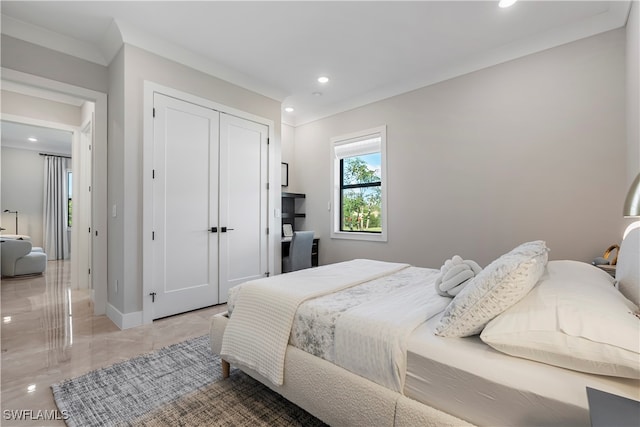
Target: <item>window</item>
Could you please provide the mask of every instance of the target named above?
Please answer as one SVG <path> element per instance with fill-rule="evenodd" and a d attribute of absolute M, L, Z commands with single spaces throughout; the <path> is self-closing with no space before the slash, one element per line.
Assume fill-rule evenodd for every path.
<path fill-rule="evenodd" d="M 67 194 L 68 198 L 67 203 L 67 227 L 70 228 L 72 227 L 72 171 L 68 170 L 67 171 Z"/>
<path fill-rule="evenodd" d="M 333 177 L 334 209 L 332 217 L 332 237 L 350 239 L 382 241 L 387 241 L 386 226 L 386 179 L 385 174 L 386 154 L 386 126 L 375 128 L 331 139 Z"/>

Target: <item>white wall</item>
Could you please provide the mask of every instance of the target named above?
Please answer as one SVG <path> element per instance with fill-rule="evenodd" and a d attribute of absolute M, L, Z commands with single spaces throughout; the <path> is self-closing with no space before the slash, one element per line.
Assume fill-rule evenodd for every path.
<path fill-rule="evenodd" d="M 378 102 L 295 128 L 295 173 L 299 190 L 306 193 L 306 228 L 315 230 L 321 237 L 320 262 L 327 263 L 359 257 L 408 262 L 420 266 L 439 267 L 445 259 L 457 254 L 475 260 L 484 265 L 523 241 L 542 239 L 547 241 L 552 259 L 568 258 L 589 261 L 611 244 L 620 240 L 623 228 L 620 211 L 625 191 L 625 31 L 620 29 L 535 54 Z M 388 243 L 333 240 L 329 239 L 330 215 L 326 203 L 331 200 L 329 141 L 331 137 L 387 124 L 388 216 Z"/>
<path fill-rule="evenodd" d="M 637 1 L 633 1 L 626 29 L 626 62 L 627 66 L 626 71 L 627 95 L 627 143 L 628 147 L 627 166 L 627 186 L 631 184 L 636 175 L 640 172 L 640 3 Z"/>
<path fill-rule="evenodd" d="M 19 228 L 19 234 L 30 235 L 34 246 L 43 247 L 43 207 L 44 175 L 43 157 L 36 151 L 2 147 L 1 154 L 1 168 L 2 192 L 1 201 L 2 211 L 9 209 L 13 211 L 18 210 Z M 1 225 L 6 229 L 3 234 L 13 234 L 15 230 L 15 214 L 1 213 Z"/>
<path fill-rule="evenodd" d="M 289 178 L 287 187 L 283 187 L 282 190 L 286 192 L 297 192 L 296 188 L 299 184 L 296 179 L 295 174 L 295 169 L 293 164 L 295 161 L 295 128 L 282 122 L 282 143 L 281 147 L 282 157 L 282 162 L 289 164 L 288 177 Z"/>

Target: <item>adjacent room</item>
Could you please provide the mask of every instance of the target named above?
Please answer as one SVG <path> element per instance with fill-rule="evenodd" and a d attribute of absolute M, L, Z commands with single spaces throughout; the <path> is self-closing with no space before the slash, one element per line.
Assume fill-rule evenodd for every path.
<path fill-rule="evenodd" d="M 445 426 L 636 425 L 640 422 L 640 3 L 633 1 L 292 1 L 2 2 L 0 228 L 2 347 L 2 425 L 345 425 Z"/>

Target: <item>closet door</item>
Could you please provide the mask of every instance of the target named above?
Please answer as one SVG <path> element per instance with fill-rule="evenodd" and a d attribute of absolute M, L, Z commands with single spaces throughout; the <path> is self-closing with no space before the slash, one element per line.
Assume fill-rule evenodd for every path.
<path fill-rule="evenodd" d="M 268 200 L 268 126 L 222 113 L 220 113 L 220 224 L 227 228 L 220 231 L 220 280 L 219 303 L 226 302 L 229 288 L 249 280 L 264 277 L 268 270 L 267 260 L 268 256 L 267 224 Z"/>
<path fill-rule="evenodd" d="M 156 93 L 154 97 L 155 117 L 154 122 L 153 237 L 153 296 L 145 294 L 144 298 L 153 298 L 153 315 L 154 319 L 212 305 L 218 304 L 218 232 L 211 229 L 218 226 L 218 158 L 219 112 Z"/>

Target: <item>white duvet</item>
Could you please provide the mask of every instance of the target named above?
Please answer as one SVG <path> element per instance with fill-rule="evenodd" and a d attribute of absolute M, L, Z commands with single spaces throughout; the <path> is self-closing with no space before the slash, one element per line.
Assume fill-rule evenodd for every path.
<path fill-rule="evenodd" d="M 239 363 L 256 371 L 276 385 L 282 385 L 284 376 L 284 360 L 295 313 L 299 305 L 306 300 L 360 284 L 364 282 L 388 275 L 408 267 L 407 264 L 390 263 L 368 260 L 355 260 L 347 262 L 334 264 L 253 281 L 242 285 L 236 292 L 233 313 L 225 330 L 220 357 L 231 363 Z"/>
<path fill-rule="evenodd" d="M 353 286 L 346 287 L 339 291 L 308 299 L 300 304 L 293 319 L 289 340 L 289 344 L 336 364 L 393 390 L 402 392 L 406 367 L 406 351 L 408 335 L 420 324 L 442 310 L 451 299 L 436 295 L 434 284 L 439 270 L 412 267 L 398 269 Z M 228 307 L 232 320 L 235 315 L 236 301 L 244 284 L 230 290 Z M 342 263 L 335 266 L 341 269 Z"/>
<path fill-rule="evenodd" d="M 407 346 L 409 335 L 420 325 L 444 309 L 451 300 L 438 295 L 433 284 L 439 272 L 435 271 L 431 274 L 425 274 L 425 283 L 416 283 L 411 286 L 407 286 L 384 297 L 354 307 L 346 311 L 337 319 L 335 329 L 335 363 L 340 366 L 354 373 L 369 379 L 396 392 L 403 393 L 407 362 Z"/>

